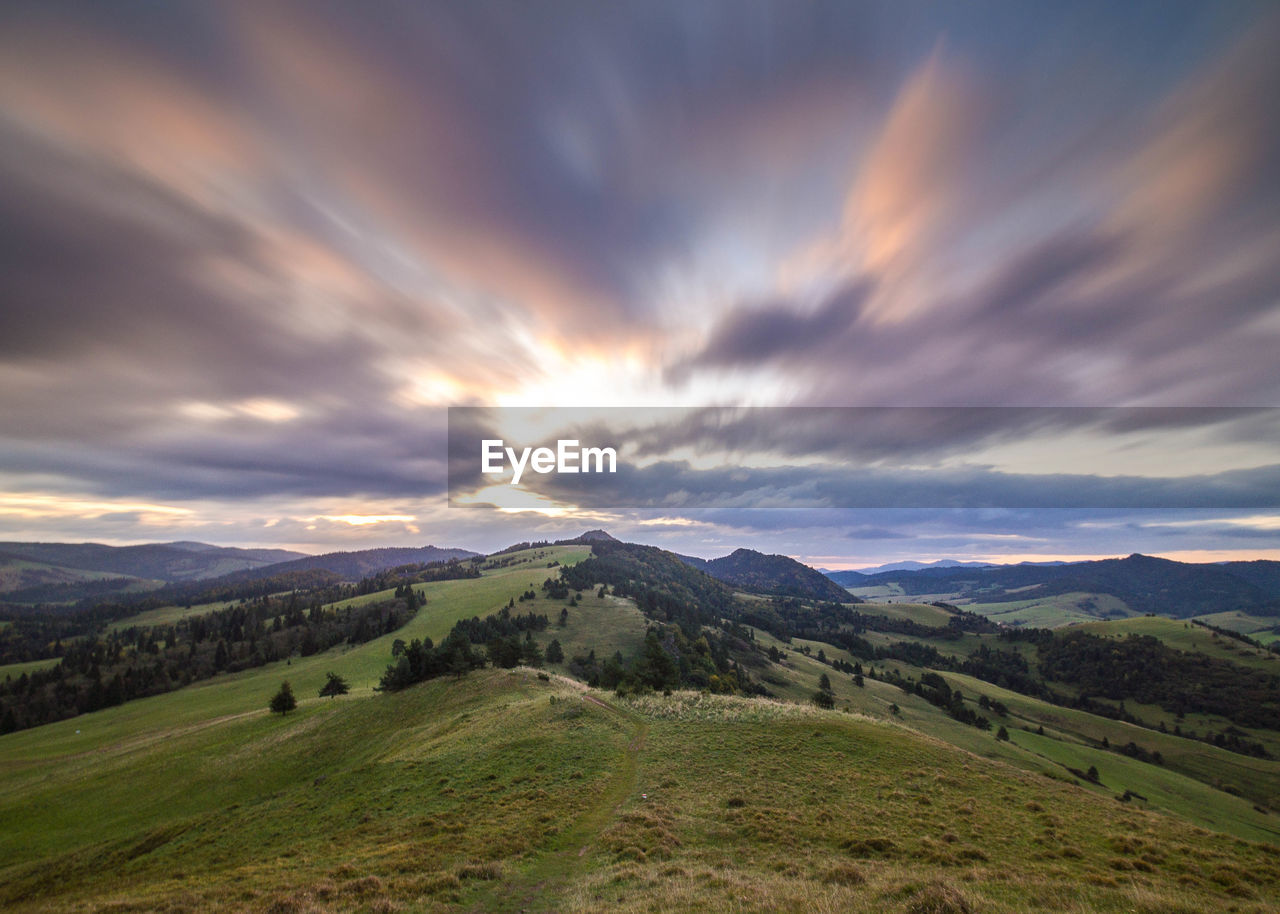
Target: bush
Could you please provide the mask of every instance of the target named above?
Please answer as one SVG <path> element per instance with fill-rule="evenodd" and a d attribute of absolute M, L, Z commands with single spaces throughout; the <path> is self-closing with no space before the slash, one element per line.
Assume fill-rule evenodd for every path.
<path fill-rule="evenodd" d="M 269 706 L 270 711 L 274 713 L 286 714 L 296 708 L 297 704 L 295 697 L 288 682 L 284 681 L 281 686 L 280 689 L 271 700 Z"/>

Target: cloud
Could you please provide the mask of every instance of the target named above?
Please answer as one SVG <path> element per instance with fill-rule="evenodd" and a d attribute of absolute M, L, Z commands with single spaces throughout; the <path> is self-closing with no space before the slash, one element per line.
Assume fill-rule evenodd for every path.
<path fill-rule="evenodd" d="M 305 518 L 384 515 L 456 522 L 417 503 L 441 500 L 447 463 L 443 403 L 693 403 L 1261 406 L 1277 402 L 1280 281 L 1276 17 L 1246 3 L 1215 13 L 1212 30 L 1186 11 L 1072 9 L 1003 11 L 996 42 L 989 8 L 969 4 L 905 21 L 860 4 L 722 7 L 670 3 L 595 9 L 389 4 L 378 17 L 339 4 L 43 6 L 6 10 L 0 40 L 0 459 L 5 489 L 111 504 L 120 529 L 136 504 L 195 505 L 238 529 L 250 506 L 285 501 L 275 535 L 307 536 Z M 1198 474 L 1157 453 L 1149 473 L 1178 480 L 1086 480 L 1078 496 L 1125 503 L 1185 503 L 1200 484 L 1208 498 L 1234 504 L 1270 491 L 1261 463 L 1239 457 L 1275 442 L 1262 419 L 1046 417 L 950 420 L 864 416 L 847 428 L 808 415 L 719 417 L 717 447 L 737 451 L 736 479 L 707 467 L 696 426 L 631 423 L 629 441 L 655 464 L 625 480 L 634 495 L 664 505 L 662 535 L 712 537 L 748 522 L 744 513 L 712 532 L 678 530 L 699 504 L 778 504 L 761 527 L 811 524 L 835 539 L 864 523 L 796 513 L 793 505 L 863 498 L 874 486 L 911 502 L 963 483 L 980 503 L 1057 503 L 1085 473 L 969 471 L 973 478 L 873 476 L 908 455 L 923 467 L 1019 440 L 1087 432 L 1109 441 L 1211 433 L 1239 445 L 1222 467 L 1253 466 L 1254 475 Z M 506 529 L 513 519 L 474 511 L 467 530 Z M 86 529 L 107 529 L 97 508 L 83 512 Z M 50 508 L 50 525 L 75 520 Z"/>
<path fill-rule="evenodd" d="M 804 313 L 778 302 L 732 311 L 715 329 L 711 338 L 696 357 L 671 369 L 670 374 L 675 379 L 686 377 L 691 369 L 713 367 L 752 366 L 767 361 L 779 361 L 803 358 L 814 350 L 833 347 L 857 321 L 872 291 L 871 283 L 852 282 L 830 295 L 811 312 Z"/>

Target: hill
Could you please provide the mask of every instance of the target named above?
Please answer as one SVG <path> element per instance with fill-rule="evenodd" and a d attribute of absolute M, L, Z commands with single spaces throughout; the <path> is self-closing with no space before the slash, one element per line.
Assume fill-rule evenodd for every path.
<path fill-rule="evenodd" d="M 37 561 L 16 555 L 0 553 L 0 595 L 7 595 L 24 591 L 61 585 L 74 585 L 86 582 L 128 577 L 111 572 L 77 569 L 55 564 Z"/>
<path fill-rule="evenodd" d="M 298 558 L 223 576 L 210 584 L 239 583 L 299 572 L 314 571 L 326 571 L 334 573 L 347 580 L 355 580 L 402 565 L 421 564 L 476 557 L 480 553 L 458 548 L 445 548 L 430 545 L 421 547 L 392 547 L 353 551 L 342 551 Z"/>
<path fill-rule="evenodd" d="M 124 709 L 109 711 L 81 734 L 61 724 L 0 742 L 7 774 L 0 797 L 8 826 L 0 840 L 0 903 L 14 911 L 80 908 L 222 910 L 644 911 L 799 910 L 886 911 L 1131 911 L 1190 911 L 1275 903 L 1280 868 L 1264 846 L 1205 832 L 1170 817 L 1092 798 L 1084 789 L 962 751 L 887 720 L 796 705 L 690 694 L 622 700 L 528 670 L 492 670 L 383 695 L 360 690 L 337 701 L 317 698 L 309 678 L 290 673 L 303 702 L 283 718 L 264 709 L 274 678 L 240 683 L 235 713 L 219 716 L 197 704 L 126 721 Z M 351 663 L 336 655 L 325 660 L 340 671 Z"/>
<path fill-rule="evenodd" d="M 784 555 L 769 555 L 748 549 L 738 549 L 729 555 L 708 561 L 698 566 L 708 574 L 732 586 L 758 593 L 784 595 L 840 602 L 851 602 L 850 594 L 818 571 Z"/>
<path fill-rule="evenodd" d="M 1147 642 L 1073 635 L 1002 628 L 948 604 L 845 605 L 782 596 L 744 595 L 659 548 L 604 540 L 503 551 L 476 565 L 479 576 L 406 583 L 325 603 L 301 593 L 238 605 L 200 622 L 176 619 L 103 645 L 101 657 L 140 658 L 139 672 L 178 662 L 197 631 L 204 662 L 221 637 L 233 662 L 224 671 L 174 690 L 0 737 L 0 906 L 6 910 L 367 911 L 893 911 L 1069 912 L 1271 910 L 1280 900 L 1277 732 L 1253 727 L 1247 695 L 1229 691 L 1240 649 L 1177 622 L 1143 630 L 1218 651 L 1206 664 Z M 306 653 L 307 632 L 390 602 L 410 608 L 373 630 Z M 1265 713 L 1277 700 L 1265 657 L 1250 652 L 1246 679 Z M 393 669 L 448 657 L 460 661 L 380 692 Z M 298 651 L 247 669 L 233 660 L 269 640 Z M 301 701 L 297 712 L 272 716 L 265 705 L 286 678 Z M 316 697 L 330 671 L 347 679 L 352 692 L 335 700 Z M 1089 662 L 1046 686 L 1037 677 L 1079 655 Z M 505 644 L 542 669 L 505 668 Z M 1271 746 L 1256 756 L 1227 738 Z M 1158 707 L 1184 698 L 1193 699 L 1176 713 Z"/>
<path fill-rule="evenodd" d="M 73 544 L 53 543 L 0 542 L 0 553 L 36 562 L 84 571 L 97 572 L 157 581 L 176 582 L 211 578 L 243 570 L 257 568 L 300 557 L 301 553 L 276 549 L 245 549 L 188 542 L 152 544 L 119 547 L 90 543 Z"/>
<path fill-rule="evenodd" d="M 857 588 L 893 584 L 909 595 L 948 593 L 985 603 L 1077 593 L 1110 595 L 1123 602 L 1130 611 L 1183 618 L 1235 609 L 1258 615 L 1280 615 L 1280 563 L 1266 562 L 1215 564 L 1191 564 L 1136 554 L 1126 558 L 1053 565 L 1022 565 L 981 568 L 930 568 L 913 571 L 893 571 L 864 576 L 847 585 Z"/>
<path fill-rule="evenodd" d="M 590 545 L 599 542 L 619 542 L 618 540 L 603 529 L 596 529 L 585 532 L 576 538 L 565 540 L 557 541 L 556 545 Z"/>

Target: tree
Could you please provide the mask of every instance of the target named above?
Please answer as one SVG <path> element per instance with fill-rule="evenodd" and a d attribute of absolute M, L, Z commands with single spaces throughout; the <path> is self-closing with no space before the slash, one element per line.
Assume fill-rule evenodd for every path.
<path fill-rule="evenodd" d="M 828 690 L 824 690 L 820 689 L 814 693 L 812 699 L 813 703 L 819 708 L 830 709 L 834 707 L 834 695 Z"/>
<path fill-rule="evenodd" d="M 1090 766 L 1087 772 L 1087 780 L 1098 784 L 1100 776 L 1096 766 Z"/>
<path fill-rule="evenodd" d="M 563 648 L 558 639 L 553 639 L 548 645 L 545 652 L 545 658 L 548 663 L 558 664 L 563 662 L 564 658 Z"/>
<path fill-rule="evenodd" d="M 526 630 L 526 636 L 520 648 L 519 657 L 520 662 L 527 666 L 538 668 L 542 666 L 544 658 L 542 652 L 535 641 L 532 638 L 532 633 Z"/>
<path fill-rule="evenodd" d="M 339 695 L 346 695 L 349 691 L 349 685 L 345 679 L 336 673 L 329 672 L 325 683 L 319 691 L 320 697 L 328 697 L 333 698 Z"/>
<path fill-rule="evenodd" d="M 830 693 L 832 692 L 832 685 L 828 674 L 824 672 L 821 674 L 819 682 L 819 690 L 823 692 Z"/>
<path fill-rule="evenodd" d="M 998 730 L 995 738 L 1000 741 L 1009 741 L 1009 734 L 1006 727 L 1002 725 Z"/>
<path fill-rule="evenodd" d="M 270 710 L 274 713 L 279 713 L 283 715 L 295 709 L 297 705 L 296 699 L 288 682 L 286 681 L 281 684 L 280 689 L 272 699 L 269 705 Z"/>

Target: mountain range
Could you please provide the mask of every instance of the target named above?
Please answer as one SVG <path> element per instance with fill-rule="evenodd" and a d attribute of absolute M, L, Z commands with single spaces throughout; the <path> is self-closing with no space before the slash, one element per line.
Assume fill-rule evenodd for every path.
<path fill-rule="evenodd" d="M 69 602 L 91 595 L 155 589 L 161 585 L 209 581 L 235 583 L 256 580 L 299 571 L 326 570 L 352 581 L 399 565 L 469 558 L 478 554 L 468 550 L 433 546 L 371 549 L 311 555 L 284 549 L 245 549 L 185 541 L 127 546 L 114 546 L 92 543 L 69 544 L 57 543 L 0 542 L 0 595 L 9 602 Z"/>
<path fill-rule="evenodd" d="M 1131 611 L 1182 618 L 1229 610 L 1264 615 L 1280 615 L 1280 562 L 1264 561 L 1195 564 L 1136 554 L 1123 558 L 1049 565 L 1026 564 L 979 567 L 932 566 L 913 570 L 893 570 L 874 573 L 838 572 L 828 575 L 832 581 L 855 588 L 894 584 L 907 596 L 948 594 L 985 603 L 1039 598 L 1071 593 L 1109 594 L 1124 602 Z"/>

